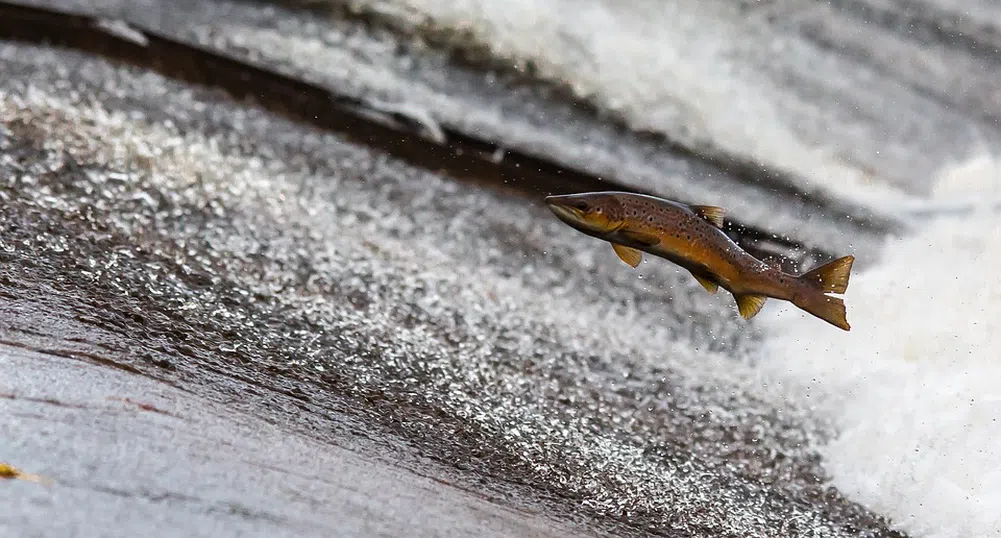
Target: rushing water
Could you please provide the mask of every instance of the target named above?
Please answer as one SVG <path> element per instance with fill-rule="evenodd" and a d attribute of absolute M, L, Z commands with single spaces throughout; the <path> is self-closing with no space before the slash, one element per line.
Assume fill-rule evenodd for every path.
<path fill-rule="evenodd" d="M 826 472 L 841 491 L 917 536 L 987 536 L 1000 532 L 1001 477 L 996 473 L 999 403 L 996 320 L 1001 318 L 993 268 L 1000 264 L 999 219 L 991 211 L 913 218 L 913 235 L 889 239 L 874 258 L 860 260 L 846 299 L 852 332 L 846 334 L 773 300 L 750 326 L 735 319 L 731 298 L 707 296 L 694 282 L 659 260 L 629 271 L 603 245 L 572 233 L 541 210 L 412 170 L 333 137 L 301 129 L 155 77 L 115 69 L 100 61 L 5 45 L 0 54 L 10 74 L 0 89 L 7 144 L 48 141 L 3 192 L 11 220 L 4 221 L 11 278 L 23 284 L 49 277 L 72 297 L 97 295 L 117 308 L 107 322 L 152 347 L 169 338 L 157 324 L 181 311 L 195 337 L 192 365 L 281 372 L 295 382 L 322 376 L 324 391 L 358 399 L 361 411 L 398 426 L 418 446 L 458 465 L 512 478 L 575 500 L 583 511 L 656 528 L 740 535 L 850 535 L 851 507 L 810 501 L 817 473 Z M 401 0 L 355 3 L 413 29 L 427 19 L 487 46 L 497 57 L 526 66 L 636 128 L 661 132 L 695 149 L 738 155 L 790 173 L 791 186 L 867 205 L 878 214 L 903 215 L 989 199 L 1001 180 L 1001 168 L 982 151 L 999 136 L 980 116 L 990 115 L 990 96 L 973 88 L 961 99 L 978 99 L 983 111 L 958 108 L 943 95 L 934 61 L 958 55 L 955 49 L 890 40 L 910 61 L 932 67 L 924 82 L 809 39 L 857 29 L 892 34 L 807 1 L 754 3 L 589 0 L 581 3 Z M 331 84 L 355 82 L 354 92 L 410 96 L 443 119 L 598 166 L 639 170 L 643 155 L 611 135 L 592 136 L 542 105 L 529 114 L 485 88 L 466 101 L 425 63 L 412 68 L 392 44 L 316 23 L 273 23 L 274 12 L 214 1 L 221 22 L 184 27 L 207 41 L 300 69 Z M 742 200 L 735 210 L 766 224 L 848 248 L 854 241 L 821 217 L 798 226 L 797 212 L 769 206 L 759 187 L 717 195 Z M 138 3 L 128 9 L 151 24 L 183 25 L 183 15 Z M 665 181 L 665 191 L 711 196 L 723 184 L 687 179 Z M 87 169 L 80 177 L 61 178 L 64 147 Z M 974 19 L 983 26 L 999 23 L 986 7 Z M 80 234 L 52 238 L 64 220 Z M 226 346 L 235 334 L 245 347 Z"/>
<path fill-rule="evenodd" d="M 833 334 L 808 322 L 799 313 L 785 309 L 768 318 L 764 365 L 795 383 L 803 384 L 819 402 L 817 409 L 837 418 L 841 434 L 824 449 L 825 464 L 840 489 L 878 511 L 892 515 L 903 527 L 917 536 L 996 536 L 1001 534 L 1001 468 L 996 464 L 1001 456 L 1001 360 L 1001 294 L 994 268 L 1001 266 L 1001 220 L 994 206 L 1001 174 L 1001 162 L 987 157 L 942 174 L 938 196 L 981 194 L 983 200 L 962 213 L 932 217 L 914 235 L 888 240 L 882 263 L 855 276 L 848 298 L 854 330 L 848 335 Z"/>
<path fill-rule="evenodd" d="M 963 94 L 982 97 L 994 109 L 955 110 L 944 87 L 915 92 L 913 79 L 889 69 L 886 50 L 895 50 L 897 64 L 923 66 L 927 81 L 939 77 L 930 67 L 948 70 L 955 55 L 940 43 L 894 37 L 893 21 L 867 20 L 862 3 L 844 11 L 810 0 L 787 0 L 783 2 L 691 2 L 658 0 L 512 1 L 367 0 L 357 3 L 404 27 L 436 26 L 461 32 L 462 40 L 483 42 L 494 54 L 520 65 L 530 63 L 540 78 L 569 87 L 577 96 L 625 119 L 633 128 L 665 133 L 682 144 L 745 156 L 765 166 L 795 172 L 794 182 L 802 189 L 825 191 L 846 199 L 878 205 L 929 191 L 934 179 L 927 174 L 945 160 L 966 157 L 997 138 L 997 131 L 975 119 L 994 111 L 999 97 L 953 61 L 951 76 L 966 83 Z M 973 19 L 989 28 L 999 26 L 998 12 L 980 7 L 984 20 Z M 841 43 L 822 40 L 822 35 L 844 35 Z M 957 18 L 969 12 L 956 5 Z M 853 51 L 852 46 L 867 46 L 873 50 Z M 880 41 L 864 41 L 882 33 Z"/>
<path fill-rule="evenodd" d="M 825 465 L 841 489 L 918 536 L 992 536 L 1001 534 L 1001 478 L 996 463 L 1001 455 L 1001 372 L 999 368 L 1001 303 L 996 267 L 1001 266 L 1001 217 L 996 211 L 1001 167 L 990 152 L 998 133 L 978 119 L 996 115 L 999 104 L 990 75 L 977 76 L 975 66 L 992 64 L 977 57 L 976 43 L 991 29 L 1001 28 L 1001 13 L 994 4 L 978 2 L 922 2 L 924 14 L 877 2 L 825 6 L 810 2 L 727 3 L 638 0 L 627 2 L 374 0 L 360 3 L 398 25 L 462 32 L 452 44 L 474 41 L 518 65 L 530 62 L 539 77 L 571 88 L 575 95 L 625 119 L 634 128 L 663 132 L 691 147 L 713 147 L 796 173 L 799 188 L 818 188 L 842 199 L 873 204 L 876 211 L 903 216 L 919 208 L 913 235 L 888 239 L 877 266 L 858 271 L 846 298 L 854 331 L 844 335 L 785 305 L 762 315 L 767 335 L 760 364 L 825 403 L 816 410 L 834 417 L 841 434 L 824 449 Z M 952 34 L 936 35 L 921 26 L 952 28 Z M 912 30 L 900 37 L 894 21 L 906 21 Z"/>

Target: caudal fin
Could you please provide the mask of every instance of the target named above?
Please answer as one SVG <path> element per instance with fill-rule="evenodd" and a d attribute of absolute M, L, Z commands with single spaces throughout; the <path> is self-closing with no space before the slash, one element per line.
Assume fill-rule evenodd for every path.
<path fill-rule="evenodd" d="M 851 269 L 854 261 L 854 257 L 850 255 L 835 260 L 801 275 L 799 279 L 813 287 L 827 293 L 836 293 L 840 294 L 845 293 L 848 286 Z"/>
<path fill-rule="evenodd" d="M 842 298 L 829 296 L 819 292 L 815 294 L 811 294 L 808 298 L 800 299 L 793 302 L 796 306 L 815 316 L 824 320 L 833 325 L 846 331 L 850 331 L 850 326 L 846 318 L 846 309 Z"/>

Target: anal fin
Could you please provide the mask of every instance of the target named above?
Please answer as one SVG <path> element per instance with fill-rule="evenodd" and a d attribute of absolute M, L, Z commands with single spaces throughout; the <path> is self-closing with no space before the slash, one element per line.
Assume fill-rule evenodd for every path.
<path fill-rule="evenodd" d="M 767 300 L 767 296 L 748 294 L 746 295 L 734 295 L 740 315 L 746 320 L 748 320 L 755 316 L 761 309 Z"/>
<path fill-rule="evenodd" d="M 711 294 L 715 294 L 718 290 L 719 286 L 711 277 L 706 276 L 697 274 L 692 271 L 692 274 L 697 281 Z"/>
<path fill-rule="evenodd" d="M 640 264 L 642 260 L 642 253 L 640 250 L 630 247 L 615 243 L 611 243 L 614 251 L 623 262 L 634 268 Z"/>

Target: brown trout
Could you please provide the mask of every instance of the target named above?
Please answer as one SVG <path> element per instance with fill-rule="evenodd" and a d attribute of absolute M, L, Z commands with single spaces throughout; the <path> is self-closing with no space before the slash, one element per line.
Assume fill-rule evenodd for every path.
<path fill-rule="evenodd" d="M 689 205 L 650 196 L 621 192 L 596 192 L 546 197 L 546 202 L 559 219 L 581 232 L 609 242 L 619 259 L 635 268 L 640 264 L 644 252 L 666 259 L 688 270 L 709 293 L 716 293 L 720 286 L 733 294 L 740 314 L 745 319 L 750 319 L 760 311 L 768 297 L 789 301 L 797 307 L 846 331 L 850 330 L 843 300 L 827 293 L 843 294 L 847 289 L 854 256 L 845 256 L 800 275 L 788 274 L 755 258 L 736 244 L 721 230 L 725 213 L 722 208 L 705 205 Z"/>

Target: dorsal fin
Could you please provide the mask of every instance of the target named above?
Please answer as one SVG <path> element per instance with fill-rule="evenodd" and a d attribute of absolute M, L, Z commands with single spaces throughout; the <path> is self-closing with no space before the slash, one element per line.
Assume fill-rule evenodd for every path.
<path fill-rule="evenodd" d="M 717 227 L 722 228 L 724 223 L 725 211 L 723 208 L 715 206 L 703 205 L 694 205 L 690 207 L 696 214 L 705 219 Z"/>

